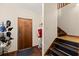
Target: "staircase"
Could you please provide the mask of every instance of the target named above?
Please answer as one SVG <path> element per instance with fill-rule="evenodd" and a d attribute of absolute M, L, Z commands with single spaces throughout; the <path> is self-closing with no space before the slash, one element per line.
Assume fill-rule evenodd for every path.
<path fill-rule="evenodd" d="M 58 38 L 56 38 L 52 45 L 49 49 L 48 53 L 45 55 L 52 56 L 78 56 L 79 54 L 79 43 L 72 42 L 68 41 Z"/>
<path fill-rule="evenodd" d="M 60 37 L 57 37 L 51 45 L 45 54 L 44 54 L 48 56 L 78 56 L 79 55 L 79 43 L 78 42 L 75 42 L 75 39 L 72 40 L 72 39 L 71 40 L 69 38 L 66 38 L 67 40 L 65 40 L 65 38 L 62 38 L 64 35 L 59 35 Z M 58 35 L 59 33 L 61 34 L 60 32 L 64 33 L 64 34 L 67 34 L 61 30 L 61 29 L 60 32 L 58 32 Z M 65 36 L 66 36 L 66 35 Z"/>

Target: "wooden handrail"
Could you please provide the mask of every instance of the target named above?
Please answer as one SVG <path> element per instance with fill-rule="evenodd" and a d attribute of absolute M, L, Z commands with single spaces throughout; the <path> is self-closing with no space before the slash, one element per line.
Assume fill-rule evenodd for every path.
<path fill-rule="evenodd" d="M 63 8 L 65 6 L 71 3 L 58 3 L 57 5 L 57 9 Z"/>

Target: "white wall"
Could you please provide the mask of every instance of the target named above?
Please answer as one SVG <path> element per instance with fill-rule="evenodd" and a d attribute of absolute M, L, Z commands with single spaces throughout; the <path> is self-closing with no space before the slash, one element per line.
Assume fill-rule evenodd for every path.
<path fill-rule="evenodd" d="M 44 53 L 45 53 L 51 44 L 57 36 L 57 4 L 51 3 L 45 3 L 44 6 Z"/>
<path fill-rule="evenodd" d="M 58 26 L 61 28 L 70 35 L 72 35 L 79 36 L 79 5 L 75 4 L 70 4 L 64 7 L 59 10 L 58 21 Z"/>
<path fill-rule="evenodd" d="M 33 34 L 32 35 L 33 35 L 32 41 L 33 41 L 33 46 L 34 46 L 38 44 L 38 41 L 37 41 L 37 34 L 36 32 L 39 25 L 39 24 L 41 20 L 41 13 L 38 14 L 37 12 L 34 11 L 32 9 L 29 9 L 26 7 L 27 6 L 27 4 L 22 4 L 20 5 L 20 4 L 0 4 L 0 21 L 4 21 L 5 22 L 6 20 L 11 20 L 12 21 L 13 30 L 12 30 L 12 36 L 14 38 L 14 40 L 12 40 L 12 44 L 11 44 L 12 45 L 11 48 L 9 49 L 9 52 L 17 50 L 17 40 L 18 40 L 18 24 L 17 24 L 18 17 L 29 18 L 32 19 L 33 22 L 33 29 L 32 29 Z M 24 5 L 22 6 L 22 5 Z M 37 6 L 38 6 L 38 5 Z M 28 6 L 29 7 L 29 6 Z M 40 11 L 41 11 L 41 10 Z"/>

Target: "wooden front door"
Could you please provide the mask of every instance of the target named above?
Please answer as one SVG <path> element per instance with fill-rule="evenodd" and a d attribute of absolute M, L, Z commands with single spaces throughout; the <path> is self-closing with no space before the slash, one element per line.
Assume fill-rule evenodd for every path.
<path fill-rule="evenodd" d="M 26 48 L 32 47 L 32 19 L 19 18 L 18 19 L 18 50 Z"/>

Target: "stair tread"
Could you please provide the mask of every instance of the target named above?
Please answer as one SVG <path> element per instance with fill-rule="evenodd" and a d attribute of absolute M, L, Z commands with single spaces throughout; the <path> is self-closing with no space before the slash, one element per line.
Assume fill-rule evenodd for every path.
<path fill-rule="evenodd" d="M 54 49 L 50 48 L 51 51 L 61 56 L 63 56 L 65 55 L 60 52 L 56 50 L 58 49 Z"/>
<path fill-rule="evenodd" d="M 75 47 L 79 48 L 79 44 L 74 42 L 69 41 L 58 38 L 57 37 L 55 42 L 66 44 L 73 45 L 73 47 Z"/>
<path fill-rule="evenodd" d="M 58 56 L 69 56 L 71 55 L 67 53 L 55 47 L 55 48 L 58 52 Z M 54 51 L 54 49 L 50 48 L 51 51 Z"/>
<path fill-rule="evenodd" d="M 57 50 L 69 56 L 71 56 L 71 55 L 57 48 Z"/>
<path fill-rule="evenodd" d="M 61 37 L 57 37 L 57 38 L 69 41 L 77 43 L 79 43 L 79 37 L 75 37 L 67 36 L 63 36 Z"/>
<path fill-rule="evenodd" d="M 62 47 L 75 52 L 79 52 L 78 51 L 77 49 L 74 49 L 68 46 L 61 44 L 60 44 L 56 42 L 53 42 L 56 44 L 60 46 L 62 46 Z"/>
<path fill-rule="evenodd" d="M 75 49 L 79 49 L 78 47 L 68 44 L 62 43 L 70 47 Z"/>

